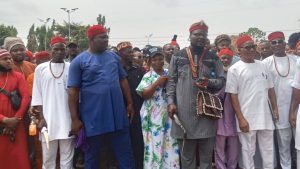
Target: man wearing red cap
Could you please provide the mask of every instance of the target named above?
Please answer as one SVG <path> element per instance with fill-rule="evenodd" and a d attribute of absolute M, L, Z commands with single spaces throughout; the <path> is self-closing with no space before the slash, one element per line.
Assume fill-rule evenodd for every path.
<path fill-rule="evenodd" d="M 34 76 L 32 99 L 31 105 L 34 113 L 39 113 L 39 128 L 43 130 L 41 132 L 42 137 L 41 142 L 42 142 L 43 164 L 43 168 L 55 168 L 56 162 L 56 155 L 59 146 L 60 162 L 60 169 L 71 169 L 74 151 L 74 141 L 73 137 L 69 137 L 69 132 L 71 128 L 71 118 L 68 104 L 67 81 L 69 70 L 69 63 L 64 62 L 66 48 L 65 39 L 61 37 L 57 36 L 51 39 L 51 54 L 52 58 L 49 62 L 45 62 L 37 66 Z M 43 135 L 44 131 L 47 131 L 48 135 L 48 139 Z"/>
<path fill-rule="evenodd" d="M 280 162 L 282 169 L 291 169 L 291 152 L 290 148 L 292 137 L 292 130 L 291 126 L 289 122 L 289 111 L 291 100 L 290 100 L 292 93 L 292 88 L 291 84 L 293 80 L 295 74 L 296 68 L 296 62 L 298 57 L 294 55 L 287 55 L 285 52 L 285 48 L 286 44 L 285 39 L 283 32 L 274 32 L 268 35 L 268 39 L 271 45 L 271 48 L 274 54 L 271 56 L 263 60 L 263 62 L 267 68 L 270 72 L 270 75 L 274 85 L 276 96 L 279 113 L 279 120 L 275 122 L 276 128 L 276 133 L 280 158 Z"/>
<path fill-rule="evenodd" d="M 221 169 L 236 169 L 238 161 L 239 153 L 239 140 L 237 134 L 235 115 L 230 99 L 230 95 L 225 94 L 225 86 L 217 95 L 224 100 L 223 107 L 223 118 L 218 120 L 218 126 L 215 147 L 215 158 L 216 168 Z M 228 48 L 222 48 L 218 53 L 218 55 L 223 64 L 224 71 L 226 77 L 228 69 L 238 61 L 233 60 L 234 52 Z"/>
<path fill-rule="evenodd" d="M 220 34 L 222 35 L 218 35 L 215 40 L 214 43 L 217 50 L 217 52 L 219 52 L 223 49 L 225 48 L 230 49 L 234 48 L 233 47 L 231 43 L 231 37 L 230 39 L 229 35 L 225 34 Z M 231 59 L 229 63 L 229 64 L 225 62 L 224 61 L 223 59 L 222 63 L 223 61 L 223 67 L 226 72 L 227 72 L 231 62 L 234 63 L 235 63 L 241 59 L 236 55 L 234 53 L 234 55 Z"/>
<path fill-rule="evenodd" d="M 202 169 L 211 169 L 212 163 L 212 157 L 217 126 L 216 121 L 205 116 L 197 116 L 197 106 L 196 101 L 199 90 L 215 93 L 224 87 L 225 81 L 222 64 L 217 56 L 209 52 L 205 47 L 207 39 L 208 27 L 203 21 L 191 25 L 190 30 L 190 46 L 181 50 L 172 57 L 169 67 L 169 74 L 170 78 L 167 84 L 167 95 L 169 116 L 173 119 L 175 113 L 186 130 L 186 137 L 181 127 L 175 123 L 172 124 L 171 134 L 174 138 L 178 139 L 181 146 L 181 164 L 183 169 L 196 169 L 196 153 L 197 145 L 199 145 L 200 167 Z"/>
<path fill-rule="evenodd" d="M 258 140 L 259 149 L 263 159 L 263 169 L 273 169 L 274 167 L 273 161 L 274 157 L 273 142 L 273 135 L 274 125 L 272 121 L 272 112 L 274 112 L 273 117 L 278 120 L 278 112 L 275 95 L 274 86 L 269 71 L 262 62 L 254 59 L 256 55 L 256 46 L 251 37 L 247 35 L 240 36 L 236 43 L 238 51 L 239 51 L 241 60 L 236 63 L 228 69 L 226 88 L 225 91 L 230 94 L 233 108 L 236 114 L 238 136 L 242 146 L 241 153 L 243 168 L 248 169 L 254 169 L 254 162 L 253 157 L 255 152 L 256 140 Z M 269 98 L 271 104 L 267 103 Z M 271 106 L 272 110 L 269 110 Z"/>
<path fill-rule="evenodd" d="M 21 73 L 12 70 L 13 63 L 12 58 L 9 52 L 4 49 L 0 49 L 0 98 L 1 102 L 0 111 L 0 162 L 1 168 L 6 169 L 30 169 L 30 167 L 26 137 L 24 121 L 23 118 L 27 111 L 29 105 L 30 99 L 25 80 Z M 10 97 L 5 94 L 4 90 L 8 92 L 16 91 L 20 94 L 21 98 L 21 103 L 19 108 L 13 108 L 12 103 Z"/>
<path fill-rule="evenodd" d="M 134 161 L 131 144 L 129 129 L 129 118 L 131 122 L 134 117 L 134 113 L 133 102 L 131 97 L 130 88 L 127 79 L 127 75 L 120 61 L 119 56 L 115 53 L 107 50 L 108 42 L 108 36 L 104 27 L 100 25 L 95 25 L 88 28 L 87 33 L 89 41 L 89 49 L 83 52 L 74 59 L 71 64 L 68 82 L 69 92 L 69 105 L 71 113 L 72 123 L 72 127 L 71 134 L 77 134 L 80 130 L 85 132 L 86 137 L 86 141 L 89 147 L 85 152 L 85 168 L 92 169 L 98 169 L 100 165 L 99 156 L 102 143 L 104 138 L 108 139 L 110 146 L 118 160 L 120 169 L 134 169 Z M 126 99 L 127 107 L 125 107 L 124 98 Z M 79 98 L 80 91 L 80 100 Z"/>

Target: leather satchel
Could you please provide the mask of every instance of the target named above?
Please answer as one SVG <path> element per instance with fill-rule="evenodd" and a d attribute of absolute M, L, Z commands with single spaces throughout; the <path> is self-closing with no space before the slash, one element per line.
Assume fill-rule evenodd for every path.
<path fill-rule="evenodd" d="M 223 106 L 221 101 L 217 96 L 210 93 L 203 91 L 198 85 L 199 89 L 199 90 L 197 94 L 196 106 L 197 108 L 197 115 L 200 116 L 205 116 L 212 119 L 220 119 L 224 116 L 222 116 Z M 191 52 L 189 48 L 186 48 L 186 50 L 190 64 L 192 75 L 192 76 L 194 80 L 199 79 L 198 75 L 198 71 L 202 71 L 202 66 L 200 70 L 198 70 L 198 66 L 195 65 L 197 64 L 201 65 L 200 62 L 201 64 L 205 51 L 204 49 L 200 57 L 199 63 L 196 62 L 196 64 L 194 63 Z M 196 85 L 197 87 L 197 82 Z"/>
<path fill-rule="evenodd" d="M 197 95 L 197 115 L 200 116 L 204 116 L 208 117 L 212 119 L 220 119 L 224 116 L 222 116 L 223 106 L 221 100 L 217 96 L 207 92 L 199 90 L 198 94 Z"/>
<path fill-rule="evenodd" d="M 18 91 L 16 90 L 15 90 L 11 92 L 9 92 L 3 89 L 0 89 L 0 93 L 1 92 L 10 98 L 13 109 L 17 111 L 19 109 L 21 102 L 21 97 Z"/>

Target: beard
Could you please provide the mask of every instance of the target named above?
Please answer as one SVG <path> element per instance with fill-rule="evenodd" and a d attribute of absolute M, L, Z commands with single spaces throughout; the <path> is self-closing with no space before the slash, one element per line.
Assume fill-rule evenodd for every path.
<path fill-rule="evenodd" d="M 0 72 L 8 72 L 12 70 L 12 68 L 6 68 L 0 65 Z"/>

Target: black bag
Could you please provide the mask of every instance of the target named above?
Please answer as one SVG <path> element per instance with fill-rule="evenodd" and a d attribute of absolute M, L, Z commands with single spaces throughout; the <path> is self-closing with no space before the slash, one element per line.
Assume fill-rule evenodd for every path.
<path fill-rule="evenodd" d="M 15 90 L 11 92 L 9 92 L 3 89 L 0 89 L 0 93 L 1 92 L 10 98 L 13 109 L 17 111 L 19 109 L 21 102 L 21 97 L 18 91 L 16 90 Z"/>

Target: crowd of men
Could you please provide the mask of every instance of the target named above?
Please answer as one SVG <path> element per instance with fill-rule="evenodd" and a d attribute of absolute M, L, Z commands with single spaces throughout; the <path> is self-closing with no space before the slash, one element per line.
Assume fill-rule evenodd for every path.
<path fill-rule="evenodd" d="M 128 41 L 121 42 L 115 47 L 108 48 L 109 37 L 105 28 L 99 24 L 87 28 L 89 48 L 79 53 L 78 45 L 74 42 L 67 42 L 63 37 L 55 36 L 51 39 L 49 51 L 41 51 L 33 54 L 27 50 L 22 40 L 17 37 L 6 37 L 3 45 L 0 50 L 0 168 L 7 169 L 69 169 L 76 168 L 97 169 L 102 168 L 139 169 L 210 169 L 214 166 L 218 169 L 254 168 L 271 169 L 277 168 L 288 169 L 300 168 L 300 116 L 297 112 L 300 101 L 300 40 L 300 33 L 294 33 L 287 39 L 282 31 L 271 32 L 264 41 L 254 41 L 250 35 L 242 35 L 236 38 L 223 34 L 216 37 L 214 44 L 210 44 L 208 38 L 208 26 L 201 20 L 188 28 L 190 45 L 181 49 L 175 35 L 171 42 L 160 47 L 148 45 L 141 49 L 135 47 Z M 218 99 L 221 103 L 218 108 Z"/>

